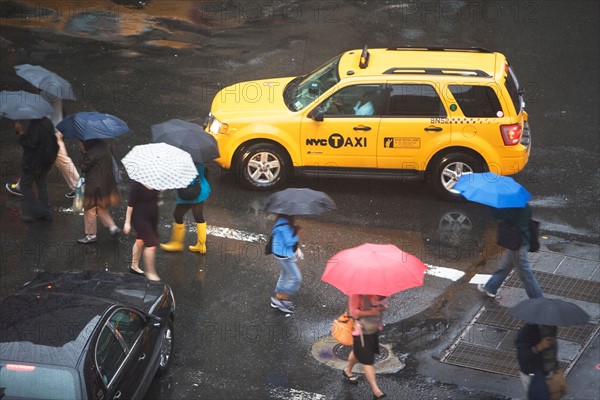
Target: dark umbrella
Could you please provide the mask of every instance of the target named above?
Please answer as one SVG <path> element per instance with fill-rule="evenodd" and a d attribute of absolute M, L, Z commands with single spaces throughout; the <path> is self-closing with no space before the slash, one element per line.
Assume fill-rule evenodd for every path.
<path fill-rule="evenodd" d="M 129 132 L 129 127 L 124 121 L 112 115 L 95 112 L 80 112 L 68 116 L 59 123 L 56 127 L 63 134 L 65 138 L 77 138 L 83 141 L 93 139 L 107 139 L 116 137 Z"/>
<path fill-rule="evenodd" d="M 558 299 L 544 298 L 531 298 L 523 301 L 510 309 L 511 315 L 532 324 L 559 326 L 569 326 L 589 323 L 590 316 L 581 308 L 575 304 Z"/>
<path fill-rule="evenodd" d="M 55 73 L 50 71 L 43 67 L 29 64 L 23 64 L 14 67 L 17 75 L 23 78 L 34 86 L 40 89 L 42 94 L 48 101 L 52 101 L 55 99 L 76 100 L 71 84 L 67 81 Z"/>
<path fill-rule="evenodd" d="M 333 200 L 326 194 L 322 192 L 304 188 L 290 188 L 274 193 L 267 198 L 266 203 L 266 207 L 267 211 L 278 214 L 295 215 L 306 215 L 319 214 L 323 212 L 337 208 Z"/>
<path fill-rule="evenodd" d="M 171 120 L 151 126 L 152 136 L 154 142 L 161 142 L 169 144 L 179 148 L 189 153 L 195 163 L 202 163 L 210 161 L 220 156 L 216 139 L 208 133 L 200 126 L 196 124 L 178 119 L 171 119 Z"/>
<path fill-rule="evenodd" d="M 0 117 L 15 120 L 26 120 L 42 118 L 52 113 L 53 109 L 52 105 L 50 104 L 39 95 L 23 91 L 2 91 L 0 94 Z"/>

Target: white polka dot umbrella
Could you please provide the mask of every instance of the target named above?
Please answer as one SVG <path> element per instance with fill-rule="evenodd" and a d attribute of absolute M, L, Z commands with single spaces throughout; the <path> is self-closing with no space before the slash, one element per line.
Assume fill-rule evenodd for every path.
<path fill-rule="evenodd" d="M 151 188 L 157 190 L 162 190 L 183 188 L 189 185 L 195 178 L 198 174 L 197 170 L 190 154 L 171 145 L 163 143 L 153 143 L 149 144 L 141 145 L 136 146 L 121 160 L 130 178 Z"/>

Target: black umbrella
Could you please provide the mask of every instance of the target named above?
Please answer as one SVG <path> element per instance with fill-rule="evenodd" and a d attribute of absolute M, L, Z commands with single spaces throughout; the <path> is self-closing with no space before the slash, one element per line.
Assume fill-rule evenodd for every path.
<path fill-rule="evenodd" d="M 319 214 L 337 208 L 333 200 L 326 194 L 322 192 L 304 188 L 289 188 L 275 193 L 274 193 L 267 198 L 266 203 L 266 207 L 267 211 L 278 214 L 295 215 L 306 215 Z"/>
<path fill-rule="evenodd" d="M 531 298 L 523 301 L 511 308 L 510 312 L 512 316 L 519 318 L 529 323 L 541 325 L 566 326 L 585 324 L 589 322 L 590 317 L 584 310 L 575 304 L 558 299 L 542 298 Z"/>
<path fill-rule="evenodd" d="M 53 112 L 53 106 L 45 100 L 39 95 L 23 91 L 2 91 L 0 94 L 0 117 L 15 120 L 26 120 L 42 118 Z"/>
<path fill-rule="evenodd" d="M 195 163 L 202 163 L 210 161 L 220 156 L 216 139 L 212 135 L 208 133 L 200 126 L 196 124 L 178 119 L 171 119 L 171 120 L 151 126 L 152 136 L 154 142 L 161 142 L 169 144 L 179 148 L 189 153 Z"/>

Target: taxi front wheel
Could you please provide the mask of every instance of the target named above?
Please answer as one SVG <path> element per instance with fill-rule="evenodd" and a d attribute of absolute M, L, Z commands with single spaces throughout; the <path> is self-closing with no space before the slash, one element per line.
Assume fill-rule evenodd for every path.
<path fill-rule="evenodd" d="M 464 201 L 463 197 L 457 190 L 453 188 L 457 180 L 465 173 L 484 172 L 485 168 L 482 161 L 471 155 L 463 153 L 451 153 L 439 158 L 435 164 L 433 174 L 430 181 L 436 193 L 445 200 L 452 201 Z"/>
<path fill-rule="evenodd" d="M 283 149 L 276 145 L 269 143 L 258 143 L 250 146 L 244 150 L 239 158 L 238 166 L 238 170 L 241 176 L 242 183 L 249 188 L 256 190 L 269 190 L 280 186 L 286 181 L 286 172 L 289 168 L 289 158 Z"/>

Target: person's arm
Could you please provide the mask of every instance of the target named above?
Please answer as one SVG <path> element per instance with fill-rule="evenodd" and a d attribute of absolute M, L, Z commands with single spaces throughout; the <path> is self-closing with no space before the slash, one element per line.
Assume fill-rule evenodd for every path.
<path fill-rule="evenodd" d="M 124 233 L 128 235 L 131 230 L 131 224 L 130 226 L 132 212 L 134 207 L 128 206 L 126 212 L 126 216 L 124 225 L 123 230 Z"/>
<path fill-rule="evenodd" d="M 384 306 L 379 304 L 375 305 L 369 310 L 364 310 L 360 309 L 361 304 L 360 299 L 360 295 L 350 295 L 349 298 L 348 308 L 351 316 L 356 319 L 363 317 L 370 316 L 374 316 L 380 314 L 384 310 Z"/>

